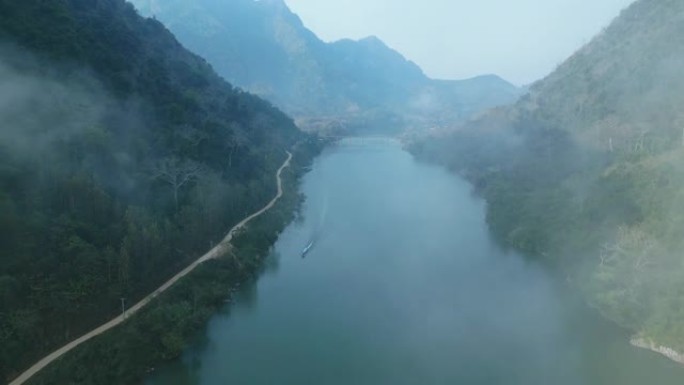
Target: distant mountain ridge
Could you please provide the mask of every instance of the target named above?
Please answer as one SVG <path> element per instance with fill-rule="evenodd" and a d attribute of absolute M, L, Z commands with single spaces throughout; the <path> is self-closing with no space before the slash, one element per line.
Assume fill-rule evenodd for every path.
<path fill-rule="evenodd" d="M 322 42 L 281 0 L 258 1 L 250 0 L 202 0 L 190 2 L 179 0 L 131 0 L 141 14 L 157 18 L 168 26 L 183 44 L 204 57 L 230 82 L 267 99 L 293 116 L 301 126 L 323 130 L 344 127 L 348 130 L 361 130 L 376 126 L 385 129 L 390 122 L 403 127 L 428 127 L 452 124 L 487 108 L 512 102 L 519 96 L 519 89 L 495 75 L 463 81 L 432 80 L 428 78 L 419 67 L 375 37 L 355 41 L 346 39 L 331 43 Z"/>

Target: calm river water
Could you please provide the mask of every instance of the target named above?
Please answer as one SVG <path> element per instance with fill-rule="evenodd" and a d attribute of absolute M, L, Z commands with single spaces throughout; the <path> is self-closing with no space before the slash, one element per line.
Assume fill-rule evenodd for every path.
<path fill-rule="evenodd" d="M 271 267 L 255 286 L 245 290 L 232 308 L 214 316 L 203 336 L 177 361 L 155 371 L 147 385 L 430 385 L 434 384 L 509 385 L 655 385 L 684 384 L 684 368 L 628 344 L 628 335 L 597 317 L 564 289 L 558 278 L 520 256 L 502 251 L 490 238 L 485 222 L 485 203 L 471 192 L 470 184 L 439 167 L 418 163 L 395 142 L 378 140 L 350 140 L 330 148 L 321 155 L 301 186 L 307 200 L 300 219 L 288 227 L 275 245 L 270 262 Z M 315 244 L 303 259 L 300 252 L 313 240 Z"/>

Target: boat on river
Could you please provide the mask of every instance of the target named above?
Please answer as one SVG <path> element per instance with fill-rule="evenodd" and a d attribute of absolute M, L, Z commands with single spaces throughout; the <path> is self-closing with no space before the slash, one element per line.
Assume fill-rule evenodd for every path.
<path fill-rule="evenodd" d="M 301 257 L 304 258 L 309 251 L 310 251 L 314 244 L 314 241 L 312 241 L 302 250 L 301 255 Z"/>

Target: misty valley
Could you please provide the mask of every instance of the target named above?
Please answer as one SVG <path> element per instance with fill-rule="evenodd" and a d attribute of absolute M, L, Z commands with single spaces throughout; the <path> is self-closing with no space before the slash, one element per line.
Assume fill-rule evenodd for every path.
<path fill-rule="evenodd" d="M 485 203 L 472 193 L 471 185 L 441 168 L 417 162 L 397 142 L 349 140 L 327 148 L 301 183 L 306 199 L 299 218 L 284 230 L 266 260 L 267 268 L 259 280 L 235 293 L 235 300 L 211 319 L 207 331 L 195 338 L 179 360 L 155 370 L 146 385 L 233 384 L 422 384 L 623 384 L 681 384 L 683 371 L 680 365 L 629 345 L 629 334 L 606 323 L 583 304 L 559 279 L 539 264 L 502 249 L 492 239 L 485 223 Z M 301 252 L 312 238 L 316 241 L 303 259 Z"/>
<path fill-rule="evenodd" d="M 385 0 L 348 1 L 341 12 L 336 2 L 308 4 L 299 0 L 0 0 L 0 382 L 11 385 L 86 384 L 204 385 L 223 384 L 496 384 L 623 385 L 684 383 L 684 36 L 684 2 L 677 0 L 610 0 L 597 9 L 581 0 L 567 0 L 595 17 L 584 19 L 559 5 L 508 4 L 487 15 L 475 3 L 427 0 L 422 11 L 400 13 Z M 492 34 L 520 36 L 502 26 L 477 34 L 468 23 L 449 22 L 439 28 L 472 32 L 473 46 L 452 48 L 456 54 L 428 50 L 450 40 L 446 30 L 424 42 L 410 27 L 437 24 L 443 6 L 490 25 L 510 10 L 555 40 L 564 60 L 554 68 L 535 69 L 533 83 L 510 82 L 484 68 L 510 69 L 531 52 L 513 52 L 503 46 L 486 47 Z M 482 69 L 461 80 L 438 79 L 435 62 L 453 60 Z M 602 12 L 609 15 L 602 30 L 590 22 Z M 540 43 L 537 55 L 547 61 L 554 50 Z M 485 52 L 505 49 L 510 65 Z M 568 20 L 551 27 L 559 9 Z M 379 35 L 356 38 L 355 28 Z M 330 30 L 342 31 L 343 39 L 330 39 Z"/>

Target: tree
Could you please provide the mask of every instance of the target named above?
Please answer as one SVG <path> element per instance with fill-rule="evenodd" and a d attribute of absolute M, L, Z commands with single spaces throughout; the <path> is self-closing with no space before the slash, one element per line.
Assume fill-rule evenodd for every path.
<path fill-rule="evenodd" d="M 203 166 L 195 162 L 187 160 L 181 160 L 175 157 L 168 157 L 157 162 L 153 167 L 153 178 L 158 179 L 166 183 L 172 188 L 176 210 L 178 209 L 179 201 L 178 196 L 179 190 L 192 181 L 199 177 L 203 171 Z"/>
<path fill-rule="evenodd" d="M 247 139 L 239 133 L 244 132 L 244 128 L 237 122 L 232 122 L 230 128 L 231 126 L 231 135 L 228 141 L 227 145 L 230 149 L 228 156 L 229 160 L 228 168 L 233 168 L 233 159 L 235 154 L 239 148 L 245 146 L 247 142 Z"/>

